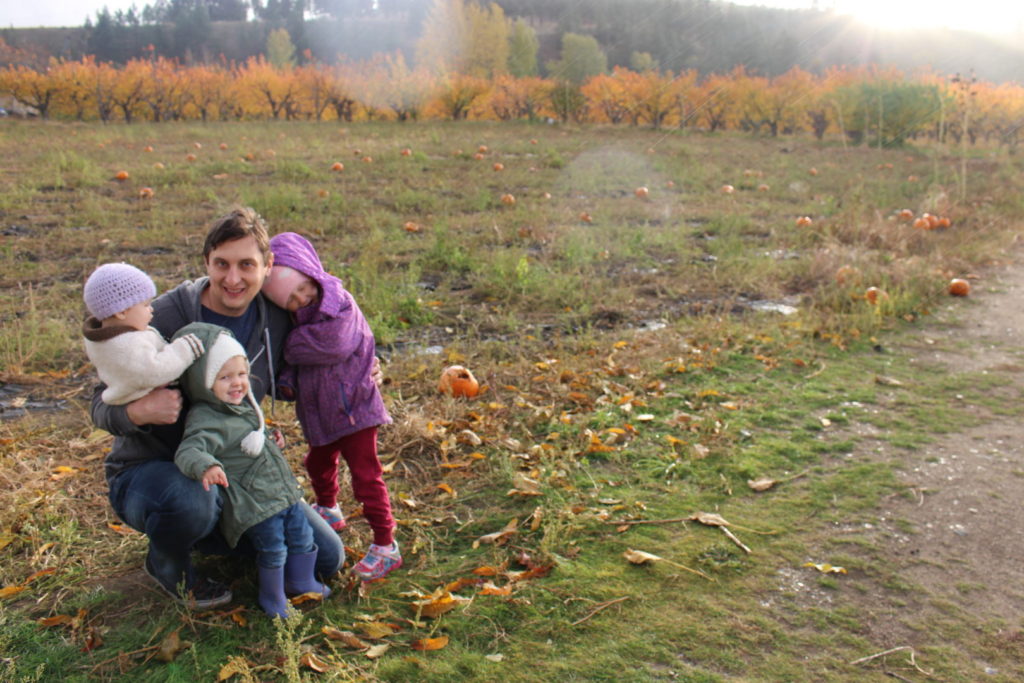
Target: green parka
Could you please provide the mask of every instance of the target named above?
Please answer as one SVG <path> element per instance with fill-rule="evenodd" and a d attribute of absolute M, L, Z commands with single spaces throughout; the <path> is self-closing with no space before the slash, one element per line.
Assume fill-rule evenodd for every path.
<path fill-rule="evenodd" d="M 225 344 L 237 343 L 228 329 L 205 323 L 193 323 L 181 328 L 174 338 L 190 333 L 200 337 L 207 350 L 182 376 L 181 385 L 191 404 L 186 420 L 183 438 L 175 454 L 175 463 L 186 476 L 199 481 L 210 466 L 221 465 L 230 484 L 222 492 L 223 506 L 220 522 L 221 532 L 233 548 L 247 529 L 301 500 L 301 489 L 281 451 L 266 432 L 262 414 L 251 394 L 238 405 L 229 404 L 215 397 L 206 380 L 211 355 L 223 365 Z M 265 435 L 262 448 L 253 456 L 242 449 L 242 440 L 257 430 Z"/>

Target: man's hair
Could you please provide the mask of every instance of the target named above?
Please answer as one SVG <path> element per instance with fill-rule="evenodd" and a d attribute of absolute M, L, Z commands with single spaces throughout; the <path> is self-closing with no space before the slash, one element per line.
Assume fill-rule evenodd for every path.
<path fill-rule="evenodd" d="M 269 242 L 269 236 L 266 224 L 262 218 L 253 208 L 239 206 L 234 208 L 227 214 L 217 219 L 208 231 L 203 248 L 204 261 L 208 260 L 210 253 L 223 243 L 251 236 L 253 236 L 266 264 L 269 261 L 271 252 Z"/>

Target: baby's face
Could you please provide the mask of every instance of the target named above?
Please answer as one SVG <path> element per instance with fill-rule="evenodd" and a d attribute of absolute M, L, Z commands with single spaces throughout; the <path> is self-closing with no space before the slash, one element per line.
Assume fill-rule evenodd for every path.
<path fill-rule="evenodd" d="M 226 361 L 216 376 L 212 388 L 215 397 L 224 402 L 234 405 L 240 405 L 248 393 L 250 385 L 249 380 L 248 364 L 245 358 L 241 356 L 235 356 Z"/>
<path fill-rule="evenodd" d="M 318 289 L 315 283 L 307 276 L 302 276 L 302 280 L 295 286 L 282 307 L 291 312 L 294 312 L 314 302 L 318 297 Z"/>
<path fill-rule="evenodd" d="M 135 305 L 116 315 L 125 325 L 137 330 L 146 330 L 153 316 L 153 312 L 150 299 Z"/>

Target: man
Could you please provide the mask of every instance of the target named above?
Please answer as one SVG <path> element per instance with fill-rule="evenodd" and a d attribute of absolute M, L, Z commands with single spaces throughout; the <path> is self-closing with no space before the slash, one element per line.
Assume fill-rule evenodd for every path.
<path fill-rule="evenodd" d="M 219 582 L 196 576 L 191 560 L 192 549 L 209 554 L 232 554 L 218 530 L 220 503 L 218 486 L 206 491 L 201 483 L 182 474 L 172 460 L 183 433 L 185 413 L 178 389 L 159 388 L 123 407 L 103 404 L 101 384 L 92 395 L 92 417 L 95 425 L 116 435 L 113 447 L 104 462 L 111 506 L 124 522 L 147 535 L 150 543 L 144 570 L 174 599 L 187 602 L 194 609 L 207 609 L 231 602 L 231 590 Z M 207 234 L 203 252 L 208 277 L 185 282 L 154 300 L 152 325 L 167 339 L 189 322 L 207 322 L 227 327 L 244 346 L 249 357 L 251 389 L 257 402 L 274 389 L 274 377 L 291 323 L 288 313 L 267 301 L 259 292 L 273 261 L 267 230 L 262 218 L 251 208 L 238 208 L 216 221 Z M 338 571 L 344 560 L 344 548 L 337 534 L 306 503 L 301 503 L 313 529 L 318 552 L 315 571 L 325 578 Z M 243 542 L 237 547 L 241 553 L 255 554 Z"/>

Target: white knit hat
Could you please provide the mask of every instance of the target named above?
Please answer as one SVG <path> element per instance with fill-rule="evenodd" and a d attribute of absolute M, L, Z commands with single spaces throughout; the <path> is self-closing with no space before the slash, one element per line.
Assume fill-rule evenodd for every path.
<path fill-rule="evenodd" d="M 97 267 L 85 283 L 83 294 L 85 304 L 91 315 L 100 320 L 104 320 L 137 304 L 153 299 L 156 294 L 156 288 L 151 278 L 141 270 L 126 263 L 111 263 Z"/>
<path fill-rule="evenodd" d="M 205 374 L 203 378 L 205 387 L 212 390 L 213 385 L 219 372 L 226 362 L 232 358 L 239 356 L 246 359 L 246 363 L 248 368 L 248 359 L 245 351 L 241 344 L 230 334 L 225 331 L 217 335 L 213 342 L 207 348 Z M 247 435 L 241 442 L 242 449 L 246 454 L 254 456 L 260 453 L 265 445 L 264 416 L 261 409 L 252 392 L 250 384 L 246 399 L 250 402 L 256 413 L 259 423 L 258 429 Z"/>

